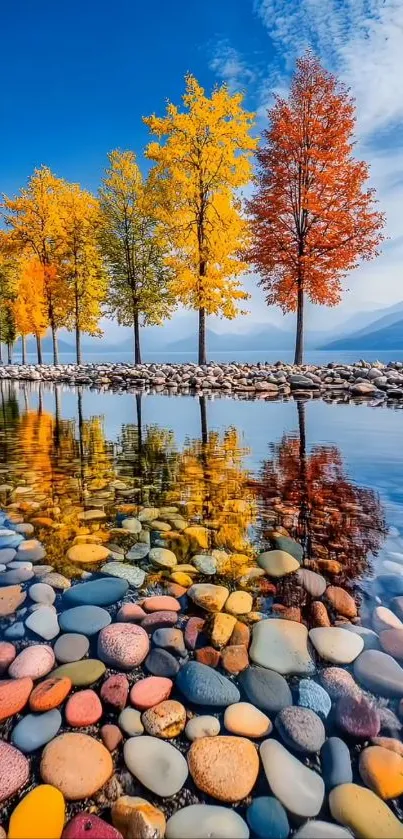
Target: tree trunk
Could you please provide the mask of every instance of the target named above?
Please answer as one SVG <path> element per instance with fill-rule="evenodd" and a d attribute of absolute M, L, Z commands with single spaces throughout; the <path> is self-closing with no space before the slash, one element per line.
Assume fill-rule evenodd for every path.
<path fill-rule="evenodd" d="M 53 364 L 55 365 L 59 364 L 58 346 L 57 337 L 57 331 L 55 326 L 53 322 L 51 325 L 52 336 L 53 352 Z"/>
<path fill-rule="evenodd" d="M 207 365 L 206 350 L 206 317 L 205 308 L 203 307 L 199 309 L 199 330 L 198 353 L 198 365 Z"/>
<path fill-rule="evenodd" d="M 294 364 L 301 365 L 303 361 L 303 340 L 304 318 L 304 293 L 302 277 L 299 277 L 298 282 L 297 309 L 297 317 L 296 338 L 295 351 Z"/>
<path fill-rule="evenodd" d="M 22 361 L 22 365 L 26 365 L 26 336 L 22 334 L 21 337 L 21 343 Z"/>
<path fill-rule="evenodd" d="M 1 332 L 0 334 L 0 364 L 3 364 L 3 347 L 1 339 Z"/>
<path fill-rule="evenodd" d="M 199 398 L 200 415 L 201 431 L 201 437 L 202 445 L 204 449 L 207 447 L 208 439 L 207 409 L 206 401 L 206 397 L 204 395 L 200 395 Z"/>
<path fill-rule="evenodd" d="M 141 353 L 140 334 L 139 313 L 136 307 L 133 307 L 133 318 L 134 340 L 134 345 L 135 365 L 142 363 Z"/>
<path fill-rule="evenodd" d="M 298 400 L 297 403 L 299 434 L 299 441 L 300 493 L 299 528 L 299 537 L 304 549 L 304 557 L 311 558 L 312 543 L 310 521 L 310 510 L 309 487 L 307 472 L 306 432 L 305 415 L 305 404 L 302 400 Z"/>
<path fill-rule="evenodd" d="M 81 364 L 82 362 L 81 347 L 81 334 L 80 329 L 78 324 L 76 324 L 75 334 L 76 352 L 76 360 L 77 364 Z"/>
<path fill-rule="evenodd" d="M 42 365 L 42 351 L 41 338 L 38 332 L 35 336 L 36 340 L 37 350 L 37 361 L 38 365 Z"/>
<path fill-rule="evenodd" d="M 7 350 L 8 364 L 12 364 L 13 344 L 12 342 L 8 342 L 7 345 Z"/>

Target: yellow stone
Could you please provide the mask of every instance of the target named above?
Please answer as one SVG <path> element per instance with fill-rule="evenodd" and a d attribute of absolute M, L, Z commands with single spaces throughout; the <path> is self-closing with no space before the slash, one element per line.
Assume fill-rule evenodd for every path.
<path fill-rule="evenodd" d="M 245 615 L 252 611 L 253 603 L 253 599 L 249 592 L 241 591 L 234 591 L 229 596 L 225 604 L 224 608 L 226 612 L 232 615 Z"/>
<path fill-rule="evenodd" d="M 165 835 L 166 821 L 163 812 L 151 804 L 143 798 L 125 795 L 120 797 L 113 803 L 111 811 L 113 826 L 117 828 L 126 839 L 148 839 L 152 836 L 155 839 L 162 839 Z"/>
<path fill-rule="evenodd" d="M 44 784 L 36 787 L 23 798 L 12 813 L 9 824 L 8 839 L 60 839 L 63 830 L 65 817 L 65 802 L 62 793 L 52 785 Z"/>
<path fill-rule="evenodd" d="M 329 798 L 329 803 L 331 814 L 336 821 L 352 830 L 353 834 L 361 839 L 403 839 L 403 826 L 385 803 L 375 793 L 370 790 L 355 784 L 344 784 L 332 789 Z"/>
<path fill-rule="evenodd" d="M 218 612 L 220 613 L 215 614 L 211 622 L 211 639 L 213 646 L 220 648 L 224 647 L 228 642 L 231 636 L 236 623 L 236 618 L 232 615 Z"/>
<path fill-rule="evenodd" d="M 193 584 L 193 579 L 187 574 L 183 572 L 173 572 L 170 576 L 170 580 L 186 588 Z"/>
<path fill-rule="evenodd" d="M 86 563 L 97 563 L 106 560 L 110 553 L 108 549 L 101 545 L 91 543 L 86 544 L 74 545 L 67 551 L 67 557 L 71 562 Z"/>
<path fill-rule="evenodd" d="M 199 547 L 203 549 L 208 549 L 208 533 L 207 529 L 201 526 L 197 525 L 193 525 L 186 528 L 184 532 L 190 541 L 195 544 Z"/>

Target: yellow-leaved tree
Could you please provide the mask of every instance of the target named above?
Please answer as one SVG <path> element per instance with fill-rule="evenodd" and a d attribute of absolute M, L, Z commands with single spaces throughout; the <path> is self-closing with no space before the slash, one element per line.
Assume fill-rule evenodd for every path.
<path fill-rule="evenodd" d="M 134 153 L 129 150 L 114 150 L 108 154 L 109 163 L 100 191 L 100 201 L 102 217 L 101 241 L 110 276 L 110 285 L 108 295 L 108 312 L 117 318 L 119 324 L 133 327 L 134 337 L 135 363 L 141 363 L 140 327 L 159 324 L 170 315 L 174 301 L 170 285 L 170 272 L 167 261 L 167 244 L 163 232 L 156 223 L 153 190 L 149 180 L 143 178 Z"/>
<path fill-rule="evenodd" d="M 60 198 L 63 182 L 53 174 L 48 167 L 44 166 L 34 170 L 26 187 L 22 188 L 17 196 L 12 198 L 3 195 L 2 206 L 3 217 L 10 234 L 10 241 L 18 253 L 37 257 L 43 269 L 44 294 L 46 302 L 48 321 L 52 334 L 54 364 L 58 363 L 57 329 L 65 325 L 68 308 L 67 288 L 62 275 L 59 270 L 60 245 L 61 239 Z"/>
<path fill-rule="evenodd" d="M 238 190 L 249 182 L 251 175 L 251 156 L 258 142 L 251 136 L 254 115 L 243 108 L 243 97 L 242 93 L 230 94 L 226 85 L 216 88 L 210 98 L 191 74 L 186 79 L 186 91 L 183 97 L 184 111 L 169 102 L 165 117 L 151 116 L 143 119 L 158 140 L 149 144 L 146 151 L 147 157 L 155 162 L 151 175 L 154 185 L 156 206 L 160 222 L 171 247 L 170 262 L 174 276 L 172 288 L 178 300 L 186 306 L 197 310 L 199 314 L 199 363 L 206 364 L 206 315 L 218 314 L 231 319 L 238 313 L 238 303 L 248 297 L 241 285 L 239 276 L 247 267 L 240 256 L 248 238 L 247 222 L 243 214 Z"/>
<path fill-rule="evenodd" d="M 38 364 L 42 364 L 42 355 L 41 338 L 45 333 L 49 324 L 48 317 L 48 311 L 45 296 L 45 269 L 36 256 L 23 257 L 18 261 L 18 268 L 16 272 L 15 297 L 12 304 L 17 333 L 21 335 L 22 347 L 22 363 L 25 364 L 25 336 L 31 334 L 36 338 Z"/>
<path fill-rule="evenodd" d="M 102 305 L 106 297 L 107 281 L 99 241 L 100 214 L 98 200 L 90 193 L 82 189 L 79 185 L 63 182 L 59 202 L 60 226 L 60 245 L 59 249 L 60 271 L 71 302 L 65 323 L 66 327 L 75 331 L 76 353 L 77 363 L 81 363 L 81 333 L 100 335 L 99 321 L 102 313 Z"/>

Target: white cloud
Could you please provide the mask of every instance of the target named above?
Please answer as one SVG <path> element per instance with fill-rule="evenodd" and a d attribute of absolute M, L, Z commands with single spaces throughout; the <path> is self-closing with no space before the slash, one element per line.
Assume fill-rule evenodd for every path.
<path fill-rule="evenodd" d="M 256 81 L 256 73 L 245 62 L 238 51 L 230 45 L 228 41 L 224 39 L 219 41 L 215 47 L 213 56 L 210 61 L 209 65 L 211 70 L 223 81 L 227 83 L 230 90 L 238 90 L 243 87 Z"/>

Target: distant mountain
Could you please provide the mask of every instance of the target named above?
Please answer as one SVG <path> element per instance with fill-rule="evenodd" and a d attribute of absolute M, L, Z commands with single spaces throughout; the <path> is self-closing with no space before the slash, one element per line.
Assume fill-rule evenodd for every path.
<path fill-rule="evenodd" d="M 322 345 L 320 349 L 327 350 L 370 349 L 377 349 L 399 349 L 403 348 L 403 303 L 400 303 L 385 310 L 386 314 L 374 320 L 363 328 L 359 330 L 343 336 L 335 340 Z"/>
<path fill-rule="evenodd" d="M 241 334 L 233 333 L 218 333 L 208 330 L 206 336 L 208 353 L 221 352 L 282 350 L 291 349 L 294 343 L 294 335 L 284 331 L 268 323 L 267 329 L 261 331 Z M 197 332 L 168 344 L 166 348 L 168 352 L 197 352 Z"/>

